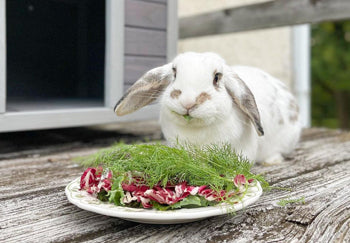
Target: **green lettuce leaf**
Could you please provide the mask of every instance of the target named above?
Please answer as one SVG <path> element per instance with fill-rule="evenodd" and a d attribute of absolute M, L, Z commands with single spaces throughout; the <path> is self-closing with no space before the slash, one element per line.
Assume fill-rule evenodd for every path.
<path fill-rule="evenodd" d="M 159 202 L 152 201 L 151 203 L 154 209 L 161 211 L 165 211 L 172 208 L 170 207 L 172 206 L 161 204 L 157 203 Z"/>
<path fill-rule="evenodd" d="M 124 206 L 124 204 L 122 201 L 123 198 L 125 194 L 124 195 L 124 191 L 121 185 L 121 182 L 125 179 L 124 176 L 118 176 L 114 181 L 110 191 L 108 193 L 107 197 L 109 198 L 109 202 L 111 202 L 118 206 Z"/>
<path fill-rule="evenodd" d="M 210 206 L 217 204 L 217 202 L 215 201 L 209 201 L 204 198 L 204 197 L 196 195 L 197 196 L 191 195 L 182 200 L 172 205 L 171 204 L 171 209 L 184 208 L 194 208 Z"/>
<path fill-rule="evenodd" d="M 204 198 L 204 197 L 196 195 L 191 195 L 172 205 L 168 205 L 160 204 L 154 201 L 152 201 L 153 208 L 154 208 L 161 211 L 165 211 L 171 209 L 190 208 L 196 208 L 201 207 L 212 206 L 218 204 L 218 202 L 214 201 L 209 201 Z"/>
<path fill-rule="evenodd" d="M 97 198 L 102 201 L 107 202 L 105 201 L 109 201 L 108 196 L 108 194 L 105 190 L 101 189 L 101 191 L 97 194 Z"/>
<path fill-rule="evenodd" d="M 191 195 L 172 205 L 171 206 L 172 209 L 183 208 L 192 208 L 201 207 L 203 203 L 199 196 L 195 196 Z"/>

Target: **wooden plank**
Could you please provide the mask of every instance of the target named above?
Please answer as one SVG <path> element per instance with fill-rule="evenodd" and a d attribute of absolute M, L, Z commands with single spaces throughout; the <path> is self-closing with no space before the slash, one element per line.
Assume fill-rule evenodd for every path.
<path fill-rule="evenodd" d="M 125 55 L 136 55 L 155 56 L 162 57 L 166 56 L 167 52 L 166 47 L 166 42 L 167 35 L 165 31 L 149 30 L 136 28 L 126 27 L 125 30 Z"/>
<path fill-rule="evenodd" d="M 126 26 L 139 27 L 153 28 L 155 29 L 166 30 L 167 22 L 167 10 L 166 5 L 152 2 L 146 2 L 140 1 L 130 0 L 125 2 L 125 10 L 126 8 L 125 17 L 125 22 Z"/>
<path fill-rule="evenodd" d="M 74 237 L 78 242 L 81 236 L 83 238 L 88 231 L 94 232 L 93 227 L 101 227 L 110 232 L 114 228 L 121 230 L 136 224 L 128 223 L 108 217 L 102 216 L 105 222 L 96 223 L 101 216 L 94 213 L 84 212 L 68 203 L 64 194 L 64 185 L 69 182 L 70 178 L 79 176 L 81 169 L 70 162 L 65 163 L 70 160 L 70 156 L 75 156 L 74 153 L 65 158 L 51 157 L 51 155 L 48 163 L 48 157 L 37 160 L 26 160 L 20 159 L 14 162 L 18 166 L 18 170 L 11 171 L 15 174 L 7 176 L 6 180 L 17 177 L 19 172 L 27 179 L 19 180 L 13 186 L 19 189 L 17 192 L 8 194 L 10 200 L 6 200 L 7 204 L 1 204 L 1 211 L 7 211 L 7 217 L 1 217 L 0 222 L 2 232 L 0 237 L 1 241 L 10 240 L 13 242 L 30 242 L 29 238 L 36 239 L 44 239 L 58 241 L 71 241 Z M 52 224 L 56 225 L 60 225 L 65 229 L 48 232 Z M 46 176 L 39 178 L 34 174 L 46 167 Z M 66 216 L 75 214 L 78 219 L 70 222 L 66 221 Z M 30 178 L 38 178 L 30 187 L 25 181 Z M 6 234 L 2 227 L 11 228 L 15 230 L 10 237 L 8 230 Z M 6 185 L 1 183 L 1 188 L 8 192 L 12 186 Z M 15 201 L 22 197 L 25 200 L 19 204 Z M 58 160 L 64 163 L 63 167 L 57 164 Z M 51 201 L 55 197 L 56 203 L 51 205 Z M 47 212 L 37 210 L 42 207 Z M 1 162 L 2 166 L 8 163 L 5 161 Z M 64 173 L 57 174 L 58 170 Z M 30 221 L 32 226 L 27 226 Z M 46 181 L 49 177 L 51 182 Z M 1 201 L 5 199 L 2 196 Z M 24 168 L 28 166 L 28 170 Z M 109 226 L 106 225 L 107 221 Z"/>
<path fill-rule="evenodd" d="M 167 4 L 167 0 L 138 0 L 138 1 L 153 2 L 158 3 Z"/>
<path fill-rule="evenodd" d="M 180 38 L 185 38 L 228 33 L 258 29 L 277 27 L 281 26 L 302 24 L 309 23 L 314 23 L 329 20 L 337 20 L 350 18 L 350 1 L 346 0 L 295 0 L 291 1 L 287 0 L 277 0 L 268 2 L 227 9 L 180 19 Z"/>
<path fill-rule="evenodd" d="M 151 105 L 146 107 L 145 107 L 138 111 L 129 115 L 121 117 L 116 116 L 112 108 L 91 108 L 65 109 L 44 111 L 18 112 L 8 112 L 2 115 L 0 121 L 0 132 L 19 131 L 28 130 L 72 127 L 111 123 L 115 122 L 136 121 L 154 119 L 158 116 L 159 110 L 159 105 Z M 121 92 L 123 92 L 122 88 Z"/>
<path fill-rule="evenodd" d="M 113 108 L 117 101 L 121 98 L 123 93 L 124 77 L 123 70 L 124 72 L 124 20 L 125 22 L 124 13 L 124 1 L 120 1 L 106 0 L 106 26 L 105 67 L 105 106 L 108 107 Z"/>
<path fill-rule="evenodd" d="M 264 193 L 257 203 L 233 215 L 220 216 L 188 224 L 168 225 L 147 225 L 129 222 L 116 218 L 108 217 L 82 210 L 68 202 L 63 192 L 65 185 L 82 173 L 82 168 L 75 163 L 72 158 L 97 152 L 98 144 L 92 144 L 88 147 L 54 153 L 14 159 L 2 160 L 0 164 L 1 215 L 0 220 L 0 241 L 19 242 L 36 242 L 43 239 L 53 242 L 63 241 L 68 242 L 111 242 L 118 238 L 118 242 L 305 242 L 349 242 L 350 238 L 349 210 L 350 200 L 350 170 L 350 133 L 321 129 L 310 129 L 304 131 L 303 139 L 294 154 L 280 165 L 270 166 L 255 165 L 254 170 L 264 174 L 272 186 L 293 188 L 291 192 L 284 190 L 272 190 Z M 305 196 L 305 204 L 299 203 L 289 205 L 285 207 L 278 206 L 277 202 L 287 197 L 298 198 Z"/>
<path fill-rule="evenodd" d="M 6 1 L 4 0 L 0 0 L 0 114 L 5 112 L 6 110 Z"/>
<path fill-rule="evenodd" d="M 166 58 L 150 57 L 125 56 L 125 67 L 124 71 L 125 75 L 125 84 L 132 84 L 136 81 L 146 72 L 151 69 L 165 64 L 166 62 Z"/>
<path fill-rule="evenodd" d="M 122 140 L 126 143 L 141 141 L 144 141 L 144 137 L 154 140 L 161 140 L 162 136 L 158 121 L 156 120 L 150 120 L 146 121 L 130 122 L 117 123 L 106 125 L 64 129 L 55 129 L 36 131 L 32 131 L 13 133 L 0 133 L 0 164 L 2 160 L 19 158 L 32 157 L 39 154 L 42 156 L 60 152 L 80 150 L 85 147 L 87 148 L 94 149 L 96 144 L 97 147 L 106 146 L 113 144 L 118 140 Z"/>
<path fill-rule="evenodd" d="M 31 99 L 33 100 L 23 99 L 18 99 L 8 98 L 7 101 L 7 112 L 16 112 L 39 111 L 46 111 L 67 109 L 88 108 L 103 108 L 104 106 L 103 100 L 85 99 L 51 99 L 39 100 Z"/>
<path fill-rule="evenodd" d="M 133 85 L 130 84 L 126 84 L 125 86 L 124 84 L 124 90 L 123 88 L 124 93 Z"/>

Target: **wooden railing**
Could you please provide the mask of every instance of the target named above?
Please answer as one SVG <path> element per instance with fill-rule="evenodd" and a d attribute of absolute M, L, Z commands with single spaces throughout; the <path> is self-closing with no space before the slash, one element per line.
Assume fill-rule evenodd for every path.
<path fill-rule="evenodd" d="M 181 18 L 179 22 L 179 37 L 182 39 L 186 38 L 220 34 L 259 29 L 291 25 L 295 25 L 309 23 L 313 23 L 330 20 L 337 20 L 350 18 L 350 0 L 276 0 L 267 2 L 226 9 L 188 17 Z"/>

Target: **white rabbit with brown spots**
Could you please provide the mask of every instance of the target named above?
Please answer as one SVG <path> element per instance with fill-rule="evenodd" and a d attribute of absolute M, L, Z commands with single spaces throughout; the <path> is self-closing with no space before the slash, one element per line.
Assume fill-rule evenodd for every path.
<path fill-rule="evenodd" d="M 212 144 L 222 144 L 229 143 L 236 152 L 241 153 L 250 160 L 272 164 L 281 162 L 283 157 L 294 149 L 299 139 L 301 128 L 298 115 L 298 109 L 295 99 L 282 82 L 259 69 L 245 66 L 228 66 L 222 58 L 213 53 L 198 53 L 188 52 L 177 56 L 171 63 L 151 70 L 142 76 L 126 93 L 115 106 L 116 115 L 123 115 L 133 112 L 150 103 L 160 97 L 161 108 L 160 113 L 160 124 L 165 137 L 170 143 L 183 142 L 199 145 Z"/>

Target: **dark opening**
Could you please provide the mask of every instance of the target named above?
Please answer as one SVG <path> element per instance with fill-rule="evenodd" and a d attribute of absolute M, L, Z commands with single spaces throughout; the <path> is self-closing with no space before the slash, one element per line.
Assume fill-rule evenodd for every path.
<path fill-rule="evenodd" d="M 46 102 L 46 108 L 50 109 L 49 103 L 56 104 L 61 103 L 70 106 L 84 106 L 85 100 L 88 107 L 92 105 L 103 106 L 104 94 L 104 68 L 105 46 L 105 1 L 97 0 L 23 0 L 19 1 L 7 0 L 6 5 L 7 37 L 7 96 L 8 110 L 35 109 L 40 109 L 40 103 Z M 23 106 L 23 102 L 27 104 L 33 103 L 33 107 Z"/>

